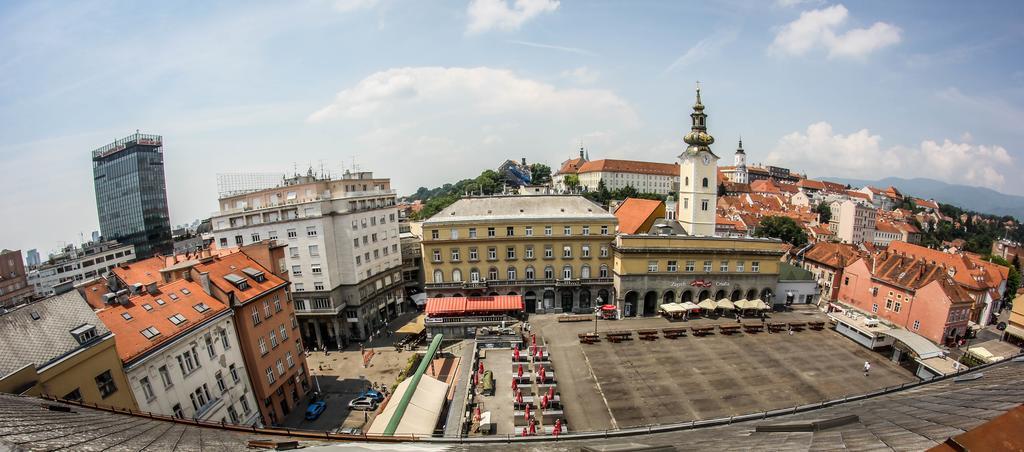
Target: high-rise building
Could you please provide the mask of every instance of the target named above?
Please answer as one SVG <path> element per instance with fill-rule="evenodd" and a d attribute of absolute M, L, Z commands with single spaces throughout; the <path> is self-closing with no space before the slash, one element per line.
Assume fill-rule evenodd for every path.
<path fill-rule="evenodd" d="M 136 133 L 92 151 L 92 156 L 97 210 L 103 239 L 134 245 L 137 256 L 143 258 L 159 253 L 170 253 L 173 247 L 170 227 L 163 160 L 162 136 Z"/>
<path fill-rule="evenodd" d="M 35 249 L 29 249 L 26 254 L 26 265 L 29 267 L 33 267 L 37 266 L 41 264 L 41 260 L 39 252 Z"/>
<path fill-rule="evenodd" d="M 102 242 L 98 243 L 90 242 L 77 247 L 72 244 L 66 246 L 56 254 L 51 254 L 46 262 L 40 263 L 29 271 L 27 277 L 28 285 L 32 287 L 35 293 L 40 296 L 51 296 L 69 291 L 75 285 L 96 277 L 104 276 L 117 265 L 134 260 L 135 256 L 134 248 L 130 245 L 125 245 L 114 242 Z"/>
<path fill-rule="evenodd" d="M 31 287 L 27 282 L 26 273 L 20 250 L 9 250 L 5 249 L 0 251 L 0 307 L 8 307 L 16 305 L 32 297 L 33 291 Z"/>

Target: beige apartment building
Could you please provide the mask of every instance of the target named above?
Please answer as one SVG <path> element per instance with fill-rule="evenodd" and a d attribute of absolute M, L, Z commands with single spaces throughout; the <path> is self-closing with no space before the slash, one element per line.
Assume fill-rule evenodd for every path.
<path fill-rule="evenodd" d="M 613 295 L 611 271 L 612 261 L 611 248 L 617 222 L 616 217 L 584 197 L 569 195 L 536 195 L 463 198 L 422 223 L 422 250 L 426 292 L 429 297 L 491 295 L 523 295 L 526 312 L 592 312 L 598 298 L 607 303 Z"/>
<path fill-rule="evenodd" d="M 855 245 L 865 242 L 875 242 L 876 211 L 874 207 L 852 200 L 834 201 L 830 206 L 831 214 L 829 228 L 841 242 Z"/>

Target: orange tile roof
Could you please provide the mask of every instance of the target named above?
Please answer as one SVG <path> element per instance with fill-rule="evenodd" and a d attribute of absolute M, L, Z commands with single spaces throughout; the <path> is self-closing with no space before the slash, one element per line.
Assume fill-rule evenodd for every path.
<path fill-rule="evenodd" d="M 115 304 L 105 305 L 96 311 L 97 316 L 115 335 L 115 344 L 120 358 L 126 363 L 193 329 L 203 322 L 229 309 L 227 306 L 204 292 L 198 283 L 185 280 L 179 280 L 160 286 L 156 294 L 143 293 L 129 297 L 127 305 Z M 141 331 L 153 326 L 160 333 L 151 339 L 146 338 Z M 169 318 L 178 313 L 187 320 L 176 326 Z M 194 307 L 203 303 L 209 308 L 201 313 Z M 144 305 L 148 305 L 152 309 L 148 311 Z M 123 314 L 129 314 L 130 318 L 126 319 Z"/>
<path fill-rule="evenodd" d="M 934 200 L 926 200 L 914 198 L 915 205 L 922 208 L 930 208 L 936 210 L 940 209 L 938 205 Z"/>
<path fill-rule="evenodd" d="M 626 234 L 634 234 L 647 231 L 638 231 L 651 217 L 657 213 L 658 209 L 664 205 L 662 201 L 634 198 L 626 198 L 615 211 L 614 214 L 618 220 L 618 226 L 619 232 Z"/>
<path fill-rule="evenodd" d="M 826 188 L 824 183 L 820 181 L 808 179 L 802 179 L 795 184 L 799 187 L 805 188 L 813 190 L 823 190 Z"/>
<path fill-rule="evenodd" d="M 750 183 L 751 192 L 758 193 L 769 193 L 773 194 L 782 193 L 778 186 L 772 180 L 768 179 L 762 180 L 757 180 Z"/>
<path fill-rule="evenodd" d="M 165 268 L 165 258 L 162 256 L 155 256 L 146 259 L 126 264 L 120 264 L 113 269 L 114 274 L 123 282 L 128 285 L 139 283 L 145 285 L 154 282 L 162 283 L 162 278 L 160 272 L 161 269 Z"/>
<path fill-rule="evenodd" d="M 560 168 L 555 174 L 575 174 L 580 167 L 584 162 L 583 157 L 578 157 L 576 158 L 570 159 L 564 162 Z"/>
<path fill-rule="evenodd" d="M 846 190 L 845 192 L 849 197 L 854 198 L 858 198 L 866 200 L 870 200 L 870 197 L 866 194 L 865 193 L 854 190 Z"/>
<path fill-rule="evenodd" d="M 286 285 L 285 281 L 253 260 L 243 253 L 237 253 L 220 257 L 197 264 L 194 268 L 201 272 L 209 272 L 210 282 L 225 292 L 234 292 L 237 299 L 243 304 L 263 293 Z M 233 274 L 246 280 L 248 288 L 242 290 L 224 278 L 229 274 Z M 242 271 L 247 268 L 251 268 L 263 273 L 265 279 L 261 283 Z"/>
<path fill-rule="evenodd" d="M 672 164 L 649 162 L 625 160 L 602 159 L 585 162 L 579 168 L 577 173 L 602 172 L 625 172 L 658 175 L 674 176 L 678 177 L 680 170 L 678 164 Z"/>
<path fill-rule="evenodd" d="M 899 241 L 894 241 L 889 246 L 889 250 L 894 253 L 903 254 L 923 259 L 950 267 L 955 269 L 954 279 L 960 284 L 974 290 L 986 290 L 998 285 L 1000 281 L 995 280 L 999 278 L 990 277 L 990 272 L 986 266 L 977 265 L 977 261 L 965 256 L 949 253 Z"/>
<path fill-rule="evenodd" d="M 845 267 L 853 263 L 861 257 L 860 253 L 854 245 L 838 243 L 824 242 L 818 242 L 809 250 L 804 254 L 804 258 L 836 269 Z"/>

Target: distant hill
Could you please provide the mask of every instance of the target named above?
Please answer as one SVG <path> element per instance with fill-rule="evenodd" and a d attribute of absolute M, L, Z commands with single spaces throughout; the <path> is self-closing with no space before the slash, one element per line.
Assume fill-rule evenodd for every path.
<path fill-rule="evenodd" d="M 874 181 L 843 178 L 823 177 L 819 179 L 852 185 L 854 187 L 861 187 L 865 185 L 870 185 L 883 188 L 892 185 L 905 194 L 920 198 L 931 198 L 941 203 L 953 205 L 964 209 L 1001 216 L 1006 215 L 1015 217 L 1018 221 L 1024 218 L 1024 196 L 1009 195 L 986 188 L 962 185 L 950 184 L 936 180 L 924 178 L 907 179 L 894 177 L 890 177 Z"/>

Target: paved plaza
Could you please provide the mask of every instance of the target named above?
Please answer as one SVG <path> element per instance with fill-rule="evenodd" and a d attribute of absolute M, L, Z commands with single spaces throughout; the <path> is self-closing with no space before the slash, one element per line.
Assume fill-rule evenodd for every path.
<path fill-rule="evenodd" d="M 594 322 L 558 323 L 556 315 L 531 316 L 533 328 L 548 346 L 554 363 L 561 372 L 559 378 L 566 417 L 571 420 L 575 431 L 589 431 L 724 417 L 812 403 L 875 390 L 916 380 L 910 372 L 831 330 L 806 330 L 793 333 L 739 333 L 727 336 L 716 333 L 705 337 L 659 338 L 653 341 L 635 339 L 616 344 L 603 339 L 597 344 L 579 344 L 577 333 L 594 331 Z M 734 319 L 705 319 L 677 322 L 654 317 L 600 322 L 598 331 L 627 330 L 735 323 Z M 816 311 L 774 313 L 771 322 L 825 320 L 824 315 Z M 870 375 L 865 377 L 861 368 L 866 360 L 872 363 Z"/>

